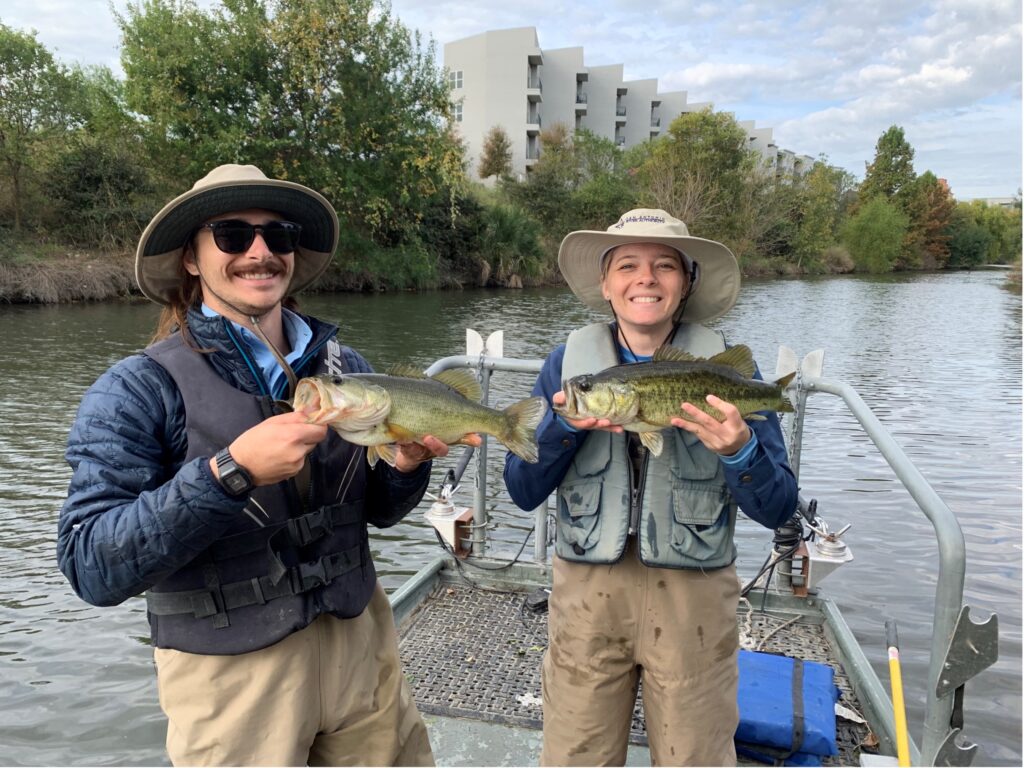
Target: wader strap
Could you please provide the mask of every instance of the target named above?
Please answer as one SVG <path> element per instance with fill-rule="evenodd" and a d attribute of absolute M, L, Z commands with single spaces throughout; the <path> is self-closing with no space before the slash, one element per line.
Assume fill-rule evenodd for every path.
<path fill-rule="evenodd" d="M 266 576 L 220 585 L 219 593 L 209 590 L 197 590 L 174 592 L 146 592 L 147 610 L 154 615 L 192 614 L 198 619 L 221 615 L 229 611 L 257 604 L 263 604 L 277 598 L 296 595 L 330 584 L 332 580 L 360 566 L 362 562 L 362 549 L 360 545 L 347 550 L 287 569 L 285 577 L 276 582 Z M 221 626 L 215 618 L 215 628 Z"/>

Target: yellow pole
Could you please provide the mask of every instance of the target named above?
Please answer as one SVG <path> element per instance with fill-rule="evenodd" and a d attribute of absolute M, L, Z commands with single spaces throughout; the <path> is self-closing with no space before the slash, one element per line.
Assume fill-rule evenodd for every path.
<path fill-rule="evenodd" d="M 888 619 L 885 624 L 891 684 L 895 723 L 898 766 L 911 766 L 906 716 L 900 667 L 897 630 L 895 619 Z"/>

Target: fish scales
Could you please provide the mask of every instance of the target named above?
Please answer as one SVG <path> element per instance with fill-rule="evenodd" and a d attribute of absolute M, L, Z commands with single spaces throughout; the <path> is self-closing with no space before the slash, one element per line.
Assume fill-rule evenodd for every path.
<path fill-rule="evenodd" d="M 504 417 L 502 413 L 467 399 L 449 386 L 432 379 L 414 379 L 376 374 L 354 374 L 356 378 L 363 379 L 383 388 L 392 396 L 392 406 L 387 421 L 393 427 L 413 435 L 430 434 L 447 443 L 453 443 L 468 432 L 495 433 L 504 424 Z"/>
<path fill-rule="evenodd" d="M 776 410 L 789 404 L 783 400 L 780 386 L 747 378 L 728 366 L 705 362 L 666 361 L 615 366 L 594 375 L 592 381 L 595 387 L 604 382 L 620 382 L 630 385 L 640 395 L 637 419 L 650 424 L 668 426 L 673 418 L 686 416 L 679 408 L 681 402 L 688 402 L 717 418 L 721 418 L 721 413 L 706 402 L 705 396 L 713 394 L 736 406 L 744 417 L 757 411 Z"/>
<path fill-rule="evenodd" d="M 466 442 L 469 435 L 480 433 L 493 436 L 514 453 L 529 462 L 538 461 L 535 431 L 546 410 L 546 401 L 539 397 L 531 397 L 512 404 L 502 411 L 480 404 L 481 388 L 470 370 L 445 371 L 430 377 L 414 369 L 400 368 L 389 374 L 366 373 L 307 377 L 298 382 L 293 406 L 308 413 L 310 423 L 327 424 L 350 442 L 367 447 L 367 459 L 372 466 L 380 457 L 394 466 L 396 458 L 395 443 L 420 442 L 429 435 L 449 445 Z"/>
<path fill-rule="evenodd" d="M 668 426 L 673 418 L 686 416 L 680 409 L 680 404 L 685 401 L 693 404 L 710 415 L 721 418 L 721 413 L 706 402 L 706 395 L 713 394 L 737 407 L 742 415 L 747 416 L 757 411 L 784 409 L 787 404 L 782 397 L 781 388 L 774 384 L 747 378 L 731 367 L 705 362 L 664 361 L 617 366 L 593 375 L 593 385 L 597 386 L 606 381 L 618 381 L 633 387 L 639 395 L 638 420 L 651 424 Z"/>

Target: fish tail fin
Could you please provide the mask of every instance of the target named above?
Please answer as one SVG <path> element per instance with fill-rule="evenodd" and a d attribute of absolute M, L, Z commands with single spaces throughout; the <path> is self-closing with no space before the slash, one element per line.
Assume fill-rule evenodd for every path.
<path fill-rule="evenodd" d="M 539 458 L 535 430 L 547 411 L 547 401 L 542 397 L 531 397 L 515 403 L 504 410 L 506 425 L 503 435 L 496 436 L 511 452 L 530 463 L 537 463 Z"/>

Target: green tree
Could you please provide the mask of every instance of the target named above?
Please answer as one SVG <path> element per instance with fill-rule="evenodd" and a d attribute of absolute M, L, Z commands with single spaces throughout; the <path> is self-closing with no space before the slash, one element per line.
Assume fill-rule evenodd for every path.
<path fill-rule="evenodd" d="M 482 180 L 492 176 L 501 177 L 510 173 L 511 169 L 512 148 L 511 141 L 506 131 L 500 126 L 494 126 L 485 137 L 478 169 L 478 174 Z"/>
<path fill-rule="evenodd" d="M 547 246 L 556 246 L 563 236 L 574 227 L 575 217 L 570 201 L 572 194 L 578 185 L 580 176 L 573 150 L 572 134 L 563 123 L 555 123 L 540 133 L 541 153 L 537 163 L 530 169 L 523 183 L 510 178 L 502 179 L 499 186 L 502 193 L 513 206 L 529 213 L 539 225 Z"/>
<path fill-rule="evenodd" d="M 909 222 L 908 217 L 894 205 L 881 196 L 868 200 L 843 226 L 842 240 L 852 256 L 856 270 L 865 272 L 883 273 L 892 271 L 898 259 Z"/>
<path fill-rule="evenodd" d="M 14 232 L 21 231 L 28 192 L 28 176 L 37 172 L 41 147 L 63 137 L 78 119 L 72 104 L 72 82 L 65 68 L 55 62 L 50 52 L 31 35 L 0 24 L 0 163 L 4 180 L 10 187 Z"/>
<path fill-rule="evenodd" d="M 435 198 L 454 199 L 463 179 L 461 148 L 450 131 L 449 87 L 435 60 L 433 44 L 426 45 L 392 16 L 389 5 L 371 0 L 230 0 L 204 11 L 189 0 L 142 0 L 118 17 L 123 37 L 122 55 L 128 106 L 144 117 L 145 139 L 163 174 L 189 184 L 219 162 L 252 162 L 276 178 L 297 179 L 324 193 L 337 209 L 347 236 L 341 249 L 340 269 L 364 275 L 361 251 L 376 243 L 374 270 L 430 281 L 432 269 L 430 254 L 403 260 L 401 245 L 419 255 L 419 226 Z"/>
<path fill-rule="evenodd" d="M 673 120 L 665 136 L 653 142 L 649 155 L 636 172 L 640 193 L 645 202 L 663 209 L 686 222 L 691 229 L 702 236 L 723 239 L 736 234 L 739 226 L 735 206 L 757 165 L 757 155 L 749 150 L 747 132 L 728 114 L 714 112 L 709 108 L 697 112 L 685 113 Z"/>
<path fill-rule="evenodd" d="M 877 141 L 874 160 L 866 166 L 866 176 L 860 187 L 860 199 L 866 202 L 877 195 L 888 199 L 897 198 L 912 185 L 916 177 L 913 165 L 914 151 L 907 140 L 901 127 L 893 125 L 883 133 Z"/>
<path fill-rule="evenodd" d="M 904 261 L 897 266 L 904 268 L 942 268 L 949 258 L 948 229 L 954 208 L 956 204 L 945 181 L 936 177 L 932 172 L 926 171 L 913 182 L 905 197 L 910 222 L 901 257 Z"/>
<path fill-rule="evenodd" d="M 598 135 L 583 128 L 575 133 L 573 139 L 573 154 L 575 162 L 577 186 L 572 195 L 571 203 L 576 229 L 604 229 L 617 219 L 624 212 L 636 206 L 636 192 L 634 180 L 625 163 L 625 157 L 612 140 Z"/>
<path fill-rule="evenodd" d="M 138 157 L 131 147 L 111 143 L 82 133 L 51 161 L 45 177 L 44 188 L 50 201 L 47 211 L 50 231 L 76 246 L 97 246 L 121 250 L 133 248 L 153 212 L 152 196 L 155 190 L 145 169 L 138 162 Z"/>
<path fill-rule="evenodd" d="M 983 263 L 1011 264 L 1021 254 L 1021 212 L 1019 207 L 1005 208 L 998 206 L 993 206 L 982 200 L 974 200 L 957 205 L 973 222 L 987 233 L 987 247 Z"/>
<path fill-rule="evenodd" d="M 814 165 L 811 170 L 799 183 L 800 192 L 796 210 L 797 231 L 793 246 L 793 253 L 797 269 L 812 272 L 825 271 L 824 255 L 837 241 L 846 199 L 853 184 L 853 175 L 842 169 L 829 166 L 823 156 Z"/>
<path fill-rule="evenodd" d="M 985 227 L 975 220 L 970 204 L 960 203 L 953 212 L 948 229 L 950 254 L 947 266 L 958 268 L 968 268 L 985 263 L 992 237 Z"/>

